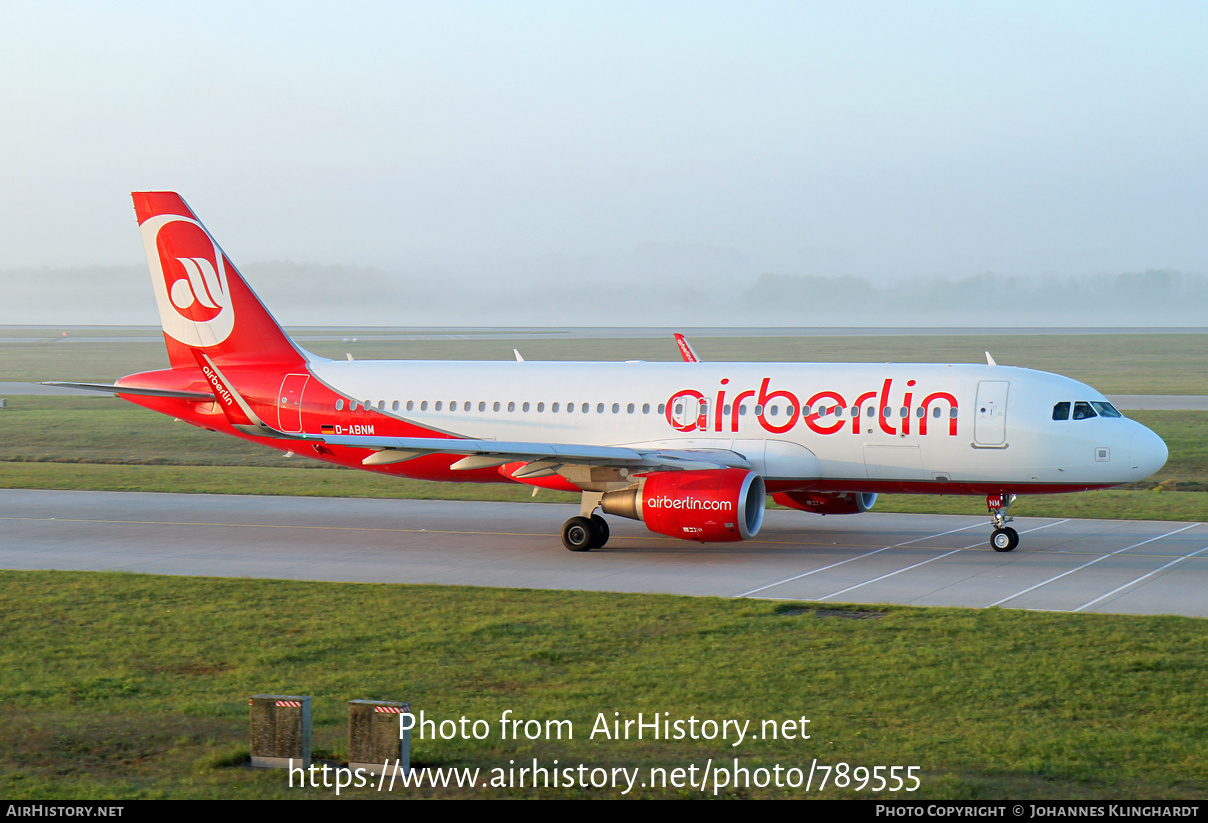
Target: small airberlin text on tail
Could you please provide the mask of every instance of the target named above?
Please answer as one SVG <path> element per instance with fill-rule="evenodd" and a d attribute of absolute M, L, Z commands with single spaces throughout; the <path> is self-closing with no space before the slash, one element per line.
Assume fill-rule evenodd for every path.
<path fill-rule="evenodd" d="M 194 349 L 205 352 L 218 365 L 259 364 L 301 364 L 304 359 L 183 199 L 173 192 L 137 192 L 132 195 L 148 262 L 172 368 L 195 367 Z"/>

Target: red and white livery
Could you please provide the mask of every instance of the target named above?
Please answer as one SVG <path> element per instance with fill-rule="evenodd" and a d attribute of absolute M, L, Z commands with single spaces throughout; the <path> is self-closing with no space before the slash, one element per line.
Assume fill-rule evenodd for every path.
<path fill-rule="evenodd" d="M 676 335 L 683 362 L 652 363 L 377 361 L 332 361 L 306 352 L 290 341 L 182 198 L 168 191 L 133 194 L 172 368 L 131 375 L 110 386 L 85 384 L 196 425 L 341 466 L 425 480 L 525 484 L 582 493 L 581 513 L 564 524 L 563 543 L 575 552 L 603 546 L 609 535 L 602 513 L 638 519 L 656 533 L 698 541 L 740 541 L 759 533 L 767 494 L 783 505 L 824 515 L 867 512 L 880 492 L 986 496 L 994 526 L 991 544 L 999 552 L 1014 549 L 1019 537 L 1007 524 L 1014 496 L 1097 489 L 1142 480 L 1165 464 L 1167 447 L 1154 432 L 1120 415 L 1094 388 L 1057 374 L 994 365 L 913 364 L 702 363 L 686 340 Z"/>

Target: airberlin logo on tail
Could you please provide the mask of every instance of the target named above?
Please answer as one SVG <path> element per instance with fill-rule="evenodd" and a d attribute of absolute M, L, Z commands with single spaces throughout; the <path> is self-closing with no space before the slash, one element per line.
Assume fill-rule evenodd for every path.
<path fill-rule="evenodd" d="M 195 258 L 176 258 L 177 262 L 185 269 L 187 277 L 175 280 L 169 290 L 169 295 L 173 304 L 184 316 L 188 317 L 199 309 L 205 321 L 209 321 L 220 312 L 227 302 L 227 297 L 220 282 L 214 265 L 205 256 Z M 208 310 L 210 316 L 205 316 Z"/>
<path fill-rule="evenodd" d="M 163 328 L 166 334 L 184 344 L 197 347 L 213 346 L 225 340 L 233 330 L 234 320 L 223 253 L 198 221 L 186 216 L 166 214 L 151 217 L 140 226 L 151 271 Z"/>

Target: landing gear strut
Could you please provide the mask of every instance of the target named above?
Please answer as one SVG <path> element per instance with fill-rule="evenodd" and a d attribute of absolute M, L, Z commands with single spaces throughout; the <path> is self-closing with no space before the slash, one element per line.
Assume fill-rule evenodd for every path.
<path fill-rule="evenodd" d="M 1015 494 L 999 494 L 987 495 L 987 505 L 994 527 L 990 541 L 992 548 L 998 552 L 1009 552 L 1015 549 L 1019 543 L 1019 536 L 1016 530 L 1004 525 L 1014 519 L 1007 514 L 1016 498 Z"/>

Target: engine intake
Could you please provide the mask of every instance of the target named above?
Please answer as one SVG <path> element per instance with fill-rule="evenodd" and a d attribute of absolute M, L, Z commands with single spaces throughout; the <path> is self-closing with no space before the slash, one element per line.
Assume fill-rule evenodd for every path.
<path fill-rule="evenodd" d="M 762 524 L 766 499 L 764 483 L 757 473 L 743 469 L 719 469 L 698 471 L 658 472 L 643 476 L 637 488 L 605 493 L 600 505 L 605 513 L 641 520 L 652 531 L 674 537 L 703 542 L 733 542 L 749 539 L 757 534 Z"/>

